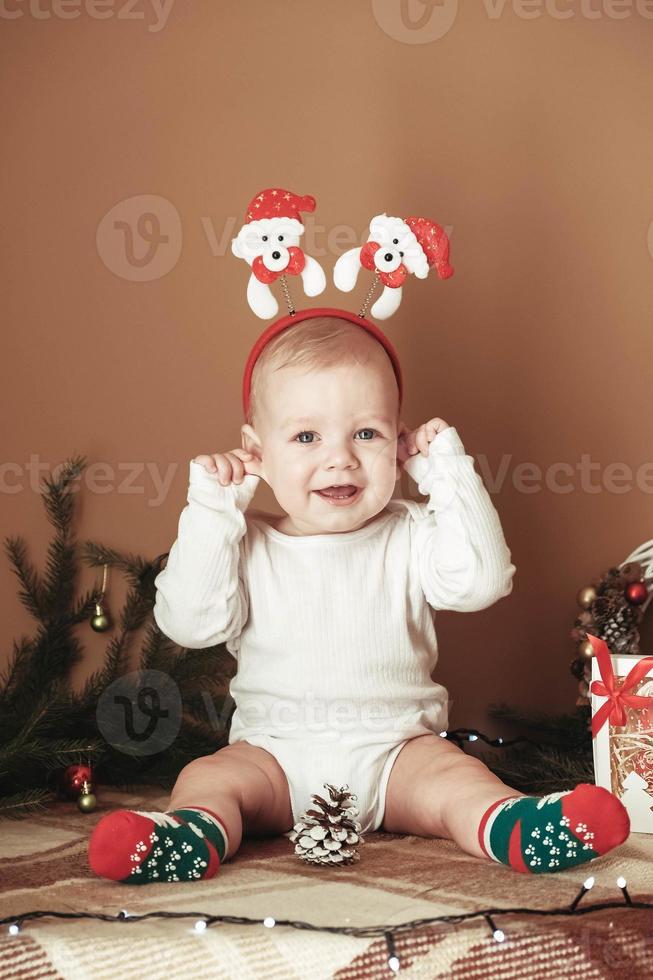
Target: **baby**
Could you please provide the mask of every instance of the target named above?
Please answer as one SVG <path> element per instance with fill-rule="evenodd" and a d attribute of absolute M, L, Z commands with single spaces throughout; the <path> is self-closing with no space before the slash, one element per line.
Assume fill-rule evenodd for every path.
<path fill-rule="evenodd" d="M 186 766 L 179 775 L 166 813 L 119 810 L 100 819 L 89 844 L 89 863 L 98 875 L 132 884 L 210 878 L 238 849 L 243 837 L 287 833 L 327 782 L 355 793 L 363 832 L 375 830 L 453 839 L 466 853 L 531 873 L 555 872 L 590 860 L 623 842 L 630 832 L 627 811 L 613 793 L 589 784 L 541 797 L 526 796 L 502 782 L 485 765 L 442 737 L 448 725 L 448 692 L 430 678 L 438 657 L 433 611 L 473 612 L 511 593 L 514 571 L 496 510 L 455 428 L 436 417 L 411 431 L 402 423 L 397 375 L 381 342 L 355 324 L 335 315 L 307 318 L 277 335 L 258 357 L 251 379 L 251 397 L 240 448 L 191 460 L 188 499 L 165 569 L 158 574 L 154 616 L 162 632 L 181 646 L 198 649 L 223 642 L 239 664 L 230 689 L 236 705 L 227 746 Z M 279 518 L 247 508 L 261 479 L 269 483 L 284 514 Z M 425 502 L 392 498 L 403 467 L 416 482 Z"/>

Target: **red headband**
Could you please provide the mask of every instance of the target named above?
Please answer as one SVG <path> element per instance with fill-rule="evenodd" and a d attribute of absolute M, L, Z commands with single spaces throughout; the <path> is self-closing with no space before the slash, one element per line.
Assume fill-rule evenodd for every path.
<path fill-rule="evenodd" d="M 375 324 L 349 311 L 333 308 L 315 308 L 300 310 L 291 315 L 284 316 L 268 327 L 260 336 L 252 348 L 247 360 L 244 373 L 242 389 L 243 408 L 246 419 L 249 411 L 251 379 L 255 364 L 263 350 L 271 339 L 293 325 L 309 318 L 318 317 L 340 318 L 356 324 L 368 332 L 383 346 L 391 361 L 398 387 L 400 407 L 402 402 L 403 388 L 401 370 L 397 353 L 391 342 Z"/>

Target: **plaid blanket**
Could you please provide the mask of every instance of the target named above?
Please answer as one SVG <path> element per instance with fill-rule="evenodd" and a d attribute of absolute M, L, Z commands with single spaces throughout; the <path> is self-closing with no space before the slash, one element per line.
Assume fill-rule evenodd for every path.
<path fill-rule="evenodd" d="M 124 908 L 133 913 L 163 910 L 294 920 L 321 926 L 395 925 L 419 918 L 514 906 L 542 909 L 567 907 L 590 873 L 597 883 L 581 903 L 623 900 L 615 879 L 623 874 L 633 900 L 653 901 L 653 836 L 633 834 L 619 849 L 579 868 L 554 875 L 525 876 L 498 864 L 466 855 L 451 841 L 377 832 L 367 835 L 358 864 L 327 868 L 303 864 L 286 836 L 247 841 L 212 881 L 126 887 L 96 878 L 87 866 L 86 847 L 91 829 L 104 813 L 116 808 L 165 809 L 168 797 L 162 790 L 149 788 L 126 794 L 100 786 L 98 809 L 91 815 L 80 814 L 74 803 L 59 802 L 42 815 L 0 823 L 0 918 L 36 909 L 117 913 Z M 13 979 L 60 978 L 105 980 L 226 978 L 292 980 L 389 978 L 388 949 L 384 937 L 359 937 L 280 926 L 216 924 L 198 936 L 192 919 L 115 922 L 44 919 L 25 923 L 17 936 L 0 933 L 0 977 Z M 494 913 L 493 920 L 507 935 L 504 943 L 495 942 L 484 918 L 454 924 L 437 924 L 396 934 L 395 943 L 403 978 L 533 978 L 611 978 L 647 980 L 653 975 L 653 911 L 622 908 L 571 917 Z"/>

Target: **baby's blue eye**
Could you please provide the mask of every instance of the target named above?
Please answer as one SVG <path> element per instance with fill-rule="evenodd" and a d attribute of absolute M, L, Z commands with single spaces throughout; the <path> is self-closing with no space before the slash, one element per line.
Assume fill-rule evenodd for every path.
<path fill-rule="evenodd" d="M 304 435 L 312 436 L 315 433 L 308 431 L 302 431 L 296 436 L 294 441 L 298 441 L 302 444 L 312 444 L 312 440 L 306 441 L 300 438 Z M 372 437 L 363 439 L 362 441 L 371 441 L 376 433 L 376 430 L 370 428 L 366 428 L 357 431 L 362 432 L 367 432 L 372 433 Z"/>

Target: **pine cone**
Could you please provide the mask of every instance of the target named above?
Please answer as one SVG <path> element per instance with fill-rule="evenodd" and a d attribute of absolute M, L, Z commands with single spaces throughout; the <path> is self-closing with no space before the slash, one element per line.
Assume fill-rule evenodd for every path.
<path fill-rule="evenodd" d="M 639 634 L 636 628 L 640 618 L 640 611 L 627 603 L 617 610 L 606 620 L 602 623 L 600 635 L 615 653 L 637 652 L 639 641 Z"/>
<path fill-rule="evenodd" d="M 608 589 L 601 595 L 596 598 L 591 606 L 591 613 L 595 623 L 598 625 L 602 625 L 618 612 L 624 606 L 624 597 L 623 590 L 615 591 L 617 590 Z"/>
<path fill-rule="evenodd" d="M 311 796 L 316 809 L 307 809 L 288 835 L 290 840 L 295 842 L 295 852 L 303 859 L 310 863 L 329 865 L 336 864 L 350 864 L 361 859 L 355 846 L 364 842 L 361 832 L 361 824 L 356 818 L 358 810 L 353 800 L 357 799 L 346 786 L 339 789 L 325 782 L 324 787 L 328 790 L 331 800 L 331 804 L 315 793 Z"/>

